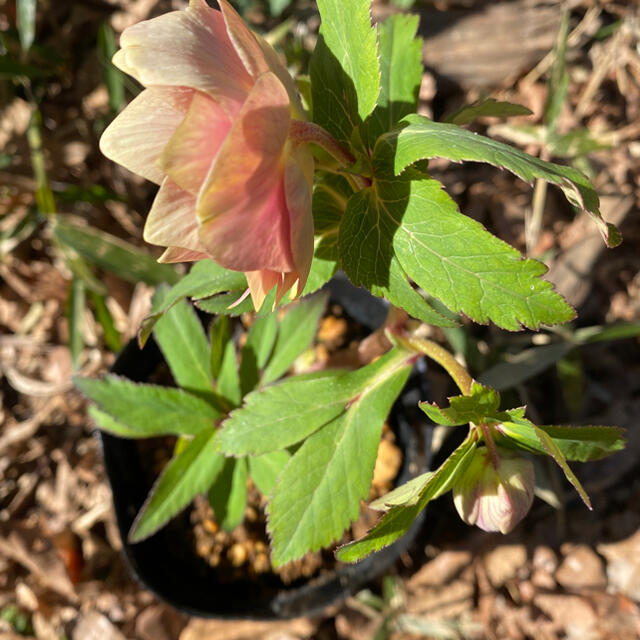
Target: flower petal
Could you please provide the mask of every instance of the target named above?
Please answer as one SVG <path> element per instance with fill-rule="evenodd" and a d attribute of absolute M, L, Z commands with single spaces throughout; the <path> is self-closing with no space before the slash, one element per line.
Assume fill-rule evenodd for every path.
<path fill-rule="evenodd" d="M 231 122 L 221 107 L 213 100 L 205 94 L 196 91 L 186 116 L 169 141 L 160 158 L 159 165 L 174 182 L 182 188 L 196 195 L 206 178 L 215 156 L 231 128 Z M 195 205 L 193 218 L 195 219 Z"/>
<path fill-rule="evenodd" d="M 100 139 L 100 148 L 103 154 L 131 171 L 160 185 L 165 174 L 157 164 L 159 156 L 180 123 L 184 118 L 195 92 L 183 87 L 152 87 L 139 94 L 107 128 Z"/>
<path fill-rule="evenodd" d="M 299 279 L 298 291 L 294 292 L 294 296 L 304 288 L 310 270 L 314 249 L 314 232 L 311 202 L 311 196 L 313 181 L 314 163 L 312 155 L 307 146 L 297 146 L 286 156 L 285 173 L 285 194 L 290 223 L 290 243 L 293 259 Z"/>
<path fill-rule="evenodd" d="M 289 100 L 285 89 L 274 74 L 267 72 L 258 78 L 250 94 L 242 108 L 216 158 L 198 199 L 197 214 L 201 222 L 200 239 L 207 252 L 223 267 L 241 271 L 271 270 L 279 272 L 295 271 L 296 267 L 291 251 L 289 214 L 287 208 L 284 181 L 284 150 L 290 123 Z"/>
<path fill-rule="evenodd" d="M 201 1 L 192 4 L 184 11 L 171 12 L 131 26 L 123 32 L 120 40 L 121 50 L 117 52 L 113 59 L 114 64 L 137 79 L 144 85 L 186 86 L 204 91 L 215 97 L 230 115 L 234 114 L 253 84 L 228 35 L 222 14 Z"/>
<path fill-rule="evenodd" d="M 179 247 L 168 247 L 158 260 L 159 263 L 168 263 L 187 262 L 196 261 L 209 258 L 207 254 Z"/>
<path fill-rule="evenodd" d="M 276 296 L 274 302 L 274 308 L 280 301 L 286 292 L 296 285 L 298 281 L 298 274 L 294 272 L 284 273 L 268 270 L 259 270 L 245 273 L 253 303 L 256 310 L 261 308 L 265 298 L 274 287 L 277 287 Z"/>
<path fill-rule="evenodd" d="M 203 251 L 198 238 L 198 223 L 195 213 L 196 197 L 190 193 L 182 189 L 169 178 L 165 178 L 157 194 L 147 218 L 143 233 L 143 239 L 151 244 L 163 246 L 177 246 L 198 251 Z"/>
<path fill-rule="evenodd" d="M 255 34 L 249 29 L 243 20 L 229 3 L 224 0 L 217 0 L 226 25 L 226 30 L 235 50 L 242 62 L 247 72 L 255 78 L 267 71 L 269 71 L 269 67 L 265 59 L 262 49 L 258 44 Z"/>

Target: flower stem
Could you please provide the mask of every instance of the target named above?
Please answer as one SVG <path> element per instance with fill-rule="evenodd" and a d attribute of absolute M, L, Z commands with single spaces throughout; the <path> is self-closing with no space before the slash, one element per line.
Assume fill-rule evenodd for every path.
<path fill-rule="evenodd" d="M 473 380 L 464 367 L 456 360 L 452 354 L 435 342 L 431 340 L 414 336 L 403 336 L 393 335 L 394 339 L 404 346 L 424 354 L 438 363 L 447 371 L 461 391 L 462 395 L 471 395 L 471 391 Z"/>
<path fill-rule="evenodd" d="M 356 160 L 349 150 L 341 144 L 330 134 L 325 129 L 314 123 L 292 119 L 289 134 L 291 139 L 296 142 L 305 143 L 312 143 L 318 145 L 326 151 L 344 167 L 352 166 Z"/>

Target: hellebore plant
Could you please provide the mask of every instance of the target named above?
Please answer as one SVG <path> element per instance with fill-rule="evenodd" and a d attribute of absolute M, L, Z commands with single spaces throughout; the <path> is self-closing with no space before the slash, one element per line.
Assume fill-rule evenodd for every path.
<path fill-rule="evenodd" d="M 566 461 L 599 459 L 624 446 L 620 430 L 612 427 L 537 426 L 525 417 L 524 407 L 501 410 L 499 393 L 475 381 L 449 352 L 423 336 L 425 325 L 456 327 L 456 313 L 512 331 L 567 322 L 576 314 L 543 277 L 545 265 L 524 257 L 463 213 L 428 171 L 430 158 L 486 162 L 508 170 L 525 180 L 543 179 L 560 187 L 575 208 L 593 217 L 609 247 L 621 241 L 616 229 L 602 220 L 592 184 L 575 169 L 548 163 L 452 123 L 437 123 L 415 113 L 422 75 L 421 48 L 415 16 L 395 15 L 381 25 L 371 26 L 369 0 L 317 0 L 322 22 L 310 66 L 310 89 L 303 104 L 295 84 L 275 51 L 245 25 L 226 0 L 218 0 L 219 10 L 195 0 L 187 8 L 129 27 L 113 62 L 146 87 L 104 132 L 100 146 L 108 157 L 160 185 L 143 233 L 147 242 L 167 246 L 162 262 L 198 261 L 178 285 L 157 291 L 153 312 L 140 329 L 141 343 L 153 332 L 179 388 L 135 384 L 111 375 L 102 380 L 79 379 L 78 385 L 95 403 L 90 413 L 101 428 L 125 437 L 179 436 L 174 455 L 157 482 L 129 535 L 134 542 L 154 533 L 200 493 L 207 492 L 220 526 L 231 529 L 243 519 L 248 475 L 268 499 L 267 513 L 273 564 L 280 565 L 339 540 L 368 496 L 383 423 L 417 360 L 425 355 L 442 365 L 461 390 L 445 408 L 424 402 L 420 407 L 434 423 L 452 428 L 468 425 L 468 436 L 442 465 L 374 501 L 370 506 L 386 513 L 364 538 L 341 547 L 337 558 L 352 562 L 399 539 L 428 502 L 451 490 L 462 520 L 490 531 L 508 532 L 523 518 L 532 503 L 534 484 L 532 455 L 551 455 L 590 508 L 589 499 Z M 320 370 L 282 378 L 312 342 L 326 299 L 319 290 L 340 267 L 353 283 L 390 302 L 389 318 L 380 335 L 387 352 L 358 370 Z M 522 113 L 522 107 L 489 101 L 464 110 L 464 123 L 479 115 Z M 256 309 L 257 314 L 241 349 L 234 341 L 229 316 Z M 203 310 L 217 315 L 207 336 L 186 297 Z M 279 310 L 285 293 L 303 299 Z"/>

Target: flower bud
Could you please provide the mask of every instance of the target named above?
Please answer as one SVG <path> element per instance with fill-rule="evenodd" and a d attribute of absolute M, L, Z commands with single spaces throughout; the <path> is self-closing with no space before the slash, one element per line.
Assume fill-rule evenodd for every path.
<path fill-rule="evenodd" d="M 532 462 L 522 457 L 501 451 L 497 468 L 492 464 L 487 448 L 483 447 L 476 450 L 470 463 L 453 487 L 454 504 L 460 516 L 466 523 L 477 526 L 486 531 L 499 531 L 504 534 L 510 532 L 528 512 L 533 501 L 534 489 L 534 468 Z"/>

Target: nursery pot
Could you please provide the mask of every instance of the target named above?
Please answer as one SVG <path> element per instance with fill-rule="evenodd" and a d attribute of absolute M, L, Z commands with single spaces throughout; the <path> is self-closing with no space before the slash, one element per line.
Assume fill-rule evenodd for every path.
<path fill-rule="evenodd" d="M 176 518 L 148 539 L 134 544 L 127 542 L 127 536 L 136 515 L 146 499 L 152 484 L 143 469 L 144 464 L 137 442 L 100 432 L 106 471 L 112 490 L 117 522 L 127 563 L 138 580 L 161 599 L 187 614 L 202 617 L 260 619 L 279 619 L 310 615 L 349 596 L 386 571 L 409 546 L 421 527 L 424 511 L 416 520 L 408 533 L 392 545 L 355 564 L 328 571 L 310 580 L 301 579 L 286 585 L 274 572 L 223 583 L 216 568 L 211 567 L 195 551 L 186 534 L 190 526 L 186 514 Z M 403 453 L 403 462 L 396 481 L 397 486 L 428 470 L 431 457 L 429 422 L 418 408 L 418 401 L 426 399 L 424 361 L 420 360 L 409 379 L 388 420 L 396 435 L 395 443 Z M 386 316 L 386 303 L 363 290 L 355 288 L 343 277 L 338 276 L 329 285 L 331 301 L 340 304 L 347 315 L 369 329 L 380 327 Z M 111 371 L 137 382 L 146 381 L 162 361 L 162 354 L 151 339 L 141 351 L 133 339 L 121 353 Z"/>

